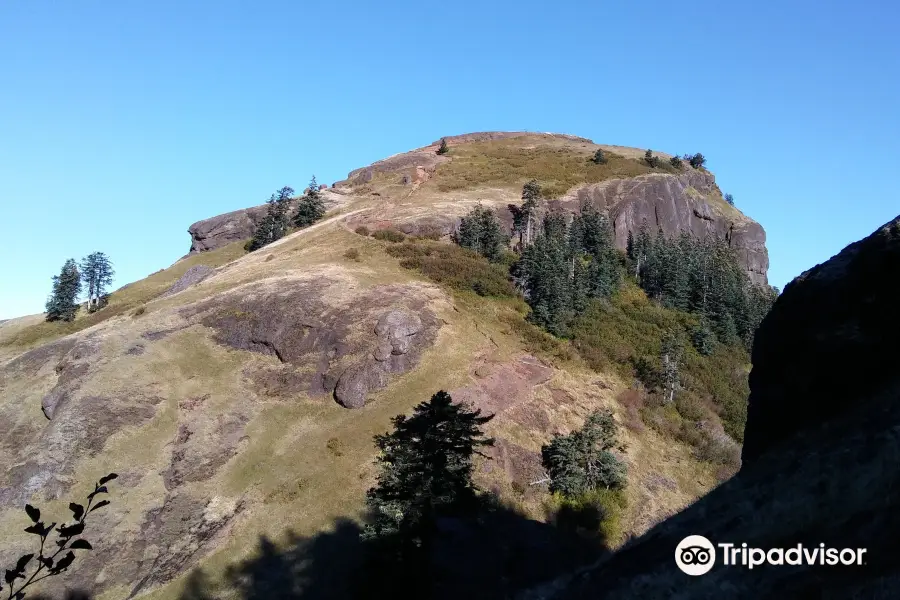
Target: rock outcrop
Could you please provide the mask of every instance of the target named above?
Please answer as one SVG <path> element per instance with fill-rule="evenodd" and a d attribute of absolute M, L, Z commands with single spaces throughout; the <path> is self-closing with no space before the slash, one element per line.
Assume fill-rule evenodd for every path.
<path fill-rule="evenodd" d="M 896 312 L 900 297 L 894 278 L 900 270 L 900 216 L 865 239 L 850 246 L 832 259 L 804 273 L 787 287 L 758 332 L 754 348 L 749 417 L 745 434 L 744 465 L 736 476 L 676 516 L 661 523 L 610 557 L 583 571 L 542 586 L 522 597 L 531 599 L 704 598 L 726 595 L 730 598 L 895 598 L 900 588 L 900 569 L 895 559 L 900 549 L 897 533 L 900 529 L 900 401 L 900 347 L 896 343 L 900 330 Z M 688 535 L 703 535 L 713 542 L 762 548 L 825 547 L 867 549 L 862 564 L 830 566 L 800 564 L 756 568 L 722 565 L 720 548 L 714 568 L 702 577 L 690 577 L 677 570 L 673 556 L 678 543 Z"/>
<path fill-rule="evenodd" d="M 626 179 L 616 179 L 581 187 L 558 203 L 569 210 L 575 210 L 583 203 L 590 203 L 602 210 L 608 211 L 614 227 L 616 246 L 625 250 L 629 233 L 636 234 L 645 222 L 651 232 L 662 231 L 665 235 L 673 236 L 685 231 L 699 238 L 708 234 L 727 239 L 738 255 L 753 283 L 767 283 L 768 257 L 765 232 L 761 226 L 725 202 L 712 174 L 707 171 L 687 168 L 681 175 L 652 174 Z"/>
<path fill-rule="evenodd" d="M 264 204 L 230 212 L 199 221 L 191 225 L 188 229 L 191 239 L 190 253 L 202 252 L 218 248 L 240 240 L 245 240 L 251 237 L 256 226 L 265 217 L 267 210 L 267 205 Z M 343 205 L 347 199 L 342 195 L 329 190 L 321 190 L 321 194 L 327 210 Z"/>

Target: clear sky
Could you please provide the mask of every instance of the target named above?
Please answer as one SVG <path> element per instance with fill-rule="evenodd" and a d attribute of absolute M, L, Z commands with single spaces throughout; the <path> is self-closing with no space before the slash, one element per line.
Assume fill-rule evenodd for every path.
<path fill-rule="evenodd" d="M 470 1 L 436 2 L 246 1 L 58 2 L 11 0 L 0 3 L 0 238 L 3 248 L 0 319 L 41 311 L 53 276 L 66 258 L 104 250 L 116 264 L 116 287 L 168 266 L 189 250 L 188 226 L 197 219 L 260 203 L 282 185 L 302 189 L 313 173 L 325 184 L 344 177 L 349 170 L 452 134 L 486 130 L 524 130 L 572 133 L 605 143 L 646 147 L 673 153 L 703 152 L 722 189 L 767 229 L 771 283 L 779 286 L 899 214 L 897 141 L 900 137 L 900 8 L 894 0 L 742 2 L 702 1 Z"/>

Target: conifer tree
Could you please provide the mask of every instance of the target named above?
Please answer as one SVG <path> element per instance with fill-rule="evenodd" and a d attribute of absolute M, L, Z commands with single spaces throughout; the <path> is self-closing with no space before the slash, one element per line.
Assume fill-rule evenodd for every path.
<path fill-rule="evenodd" d="M 461 218 L 459 227 L 453 237 L 454 241 L 463 247 L 471 249 L 492 261 L 499 261 L 502 257 L 503 249 L 508 241 L 502 231 L 500 223 L 493 211 L 478 205 L 467 215 Z"/>
<path fill-rule="evenodd" d="M 522 234 L 524 234 L 524 247 L 531 244 L 536 223 L 538 203 L 541 198 L 542 191 L 540 186 L 537 181 L 532 179 L 524 185 L 522 195 L 523 203 L 521 207 L 522 218 Z"/>
<path fill-rule="evenodd" d="M 677 169 L 681 169 L 683 166 L 683 162 L 681 158 L 676 155 L 675 155 L 670 158 L 670 164 Z"/>
<path fill-rule="evenodd" d="M 319 220 L 324 216 L 325 212 L 324 202 L 315 177 L 313 176 L 306 192 L 301 198 L 298 203 L 297 211 L 294 217 L 294 225 L 302 228 L 311 225 Z"/>
<path fill-rule="evenodd" d="M 374 515 L 364 534 L 367 539 L 390 539 L 396 543 L 398 560 L 409 560 L 414 553 L 428 558 L 437 518 L 444 516 L 457 516 L 469 514 L 476 508 L 476 487 L 472 481 L 473 457 L 481 454 L 479 448 L 493 445 L 493 440 L 486 437 L 482 429 L 493 417 L 454 402 L 448 393 L 439 390 L 431 399 L 416 406 L 411 417 L 400 415 L 391 419 L 395 429 L 390 433 L 375 436 L 375 444 L 379 452 L 376 462 L 379 470 L 376 485 L 367 492 L 367 504 Z"/>
<path fill-rule="evenodd" d="M 61 269 L 60 274 L 52 278 L 53 282 L 51 295 L 46 304 L 46 321 L 52 321 L 62 320 L 69 321 L 74 319 L 78 309 L 77 298 L 82 289 L 81 275 L 74 259 L 67 259 Z"/>
<path fill-rule="evenodd" d="M 706 158 L 700 153 L 696 153 L 688 157 L 689 163 L 693 168 L 698 169 L 704 166 L 706 162 Z"/>
<path fill-rule="evenodd" d="M 610 410 L 600 410 L 591 414 L 581 428 L 567 435 L 555 435 L 551 442 L 542 448 L 542 463 L 550 478 L 550 492 L 559 492 L 568 497 L 575 497 L 597 489 L 620 489 L 626 484 L 626 466 L 610 451 L 618 445 L 616 425 Z"/>
<path fill-rule="evenodd" d="M 602 149 L 598 149 L 590 160 L 596 164 L 603 164 L 607 163 L 607 159 Z"/>
<path fill-rule="evenodd" d="M 440 155 L 444 155 L 445 154 L 449 151 L 449 147 L 448 146 L 445 138 L 441 138 L 440 144 L 438 150 L 437 148 L 436 154 Z"/>
<path fill-rule="evenodd" d="M 95 252 L 82 259 L 80 267 L 82 283 L 87 287 L 88 296 L 87 301 L 88 311 L 93 312 L 102 307 L 106 297 L 106 288 L 112 283 L 114 272 L 111 262 L 106 254 L 102 252 Z"/>
<path fill-rule="evenodd" d="M 292 188 L 286 186 L 271 195 L 267 203 L 267 212 L 254 231 L 253 237 L 247 247 L 249 251 L 254 251 L 275 241 L 282 238 L 287 232 L 289 225 L 289 206 L 294 192 Z"/>
<path fill-rule="evenodd" d="M 645 153 L 644 158 L 646 164 L 652 168 L 657 168 L 659 165 L 659 158 L 653 154 L 649 148 Z"/>

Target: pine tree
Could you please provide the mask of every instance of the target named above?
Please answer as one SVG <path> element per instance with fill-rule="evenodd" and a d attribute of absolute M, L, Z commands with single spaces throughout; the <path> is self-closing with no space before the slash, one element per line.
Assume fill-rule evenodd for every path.
<path fill-rule="evenodd" d="M 448 146 L 445 138 L 441 138 L 440 145 L 436 152 L 436 154 L 440 155 L 444 155 L 445 154 L 449 151 L 449 147 Z"/>
<path fill-rule="evenodd" d="M 75 259 L 68 259 L 62 267 L 59 275 L 52 278 L 53 284 L 51 295 L 46 304 L 46 321 L 53 321 L 61 320 L 66 321 L 72 321 L 77 313 L 78 307 L 76 300 L 82 289 L 81 278 Z"/>
<path fill-rule="evenodd" d="M 89 312 L 93 312 L 103 307 L 106 297 L 106 288 L 112 283 L 114 272 L 111 262 L 106 254 L 102 252 L 95 252 L 82 259 L 80 267 L 82 280 L 86 286 L 88 294 L 87 305 Z"/>
<path fill-rule="evenodd" d="M 301 228 L 309 226 L 318 221 L 324 216 L 325 212 L 324 202 L 314 175 L 306 192 L 303 197 L 299 200 L 297 210 L 293 219 L 294 225 Z"/>
<path fill-rule="evenodd" d="M 376 485 L 367 492 L 367 503 L 374 516 L 365 531 L 365 538 L 392 538 L 400 545 L 400 560 L 409 558 L 412 552 L 428 557 L 437 517 L 468 514 L 476 508 L 476 488 L 472 481 L 473 459 L 481 447 L 493 445 L 493 440 L 485 436 L 482 427 L 494 417 L 482 416 L 481 412 L 453 402 L 451 396 L 444 391 L 438 391 L 431 399 L 416 406 L 411 417 L 400 415 L 393 418 L 394 432 L 375 436 L 375 444 L 379 452 L 376 462 L 379 470 Z"/>
<path fill-rule="evenodd" d="M 597 489 L 621 489 L 626 483 L 626 466 L 610 451 L 618 445 L 616 425 L 610 410 L 603 410 L 592 413 L 581 428 L 567 435 L 556 435 L 549 444 L 542 447 L 542 463 L 550 478 L 550 492 L 559 492 L 568 497 L 575 497 Z"/>

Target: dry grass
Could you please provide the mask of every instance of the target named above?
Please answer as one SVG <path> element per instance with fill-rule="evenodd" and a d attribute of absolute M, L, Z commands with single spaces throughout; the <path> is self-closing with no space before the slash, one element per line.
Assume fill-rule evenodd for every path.
<path fill-rule="evenodd" d="M 520 187 L 528 180 L 535 179 L 540 182 L 547 197 L 559 197 L 576 185 L 582 183 L 595 183 L 614 178 L 632 177 L 648 173 L 673 173 L 677 171 L 664 161 L 659 168 L 652 169 L 642 161 L 607 151 L 608 162 L 599 165 L 589 161 L 595 147 L 590 146 L 583 148 L 573 145 L 544 144 L 526 145 L 529 138 L 513 138 L 511 139 L 467 144 L 453 149 L 451 153 L 453 160 L 438 167 L 432 181 L 439 191 L 446 192 L 484 187 Z"/>

